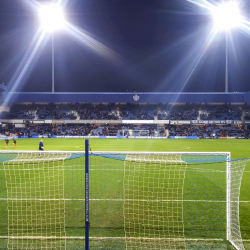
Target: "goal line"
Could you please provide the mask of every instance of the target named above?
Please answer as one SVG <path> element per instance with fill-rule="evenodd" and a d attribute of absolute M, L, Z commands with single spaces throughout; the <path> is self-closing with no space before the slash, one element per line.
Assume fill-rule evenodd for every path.
<path fill-rule="evenodd" d="M 139 237 L 141 238 L 135 237 L 89 237 L 89 239 L 99 241 L 120 240 L 127 241 L 125 240 L 138 241 L 152 241 L 156 242 L 173 241 L 225 241 L 225 239 L 215 238 L 208 239 L 200 238 L 194 239 L 188 238 L 190 239 L 178 238 L 153 238 Z M 47 239 L 63 240 L 65 239 L 72 240 L 74 239 L 83 240 L 86 238 L 83 236 L 73 236 L 57 237 L 53 236 L 47 237 L 24 236 L 20 237 L 10 236 L 8 237 L 4 236 L 0 236 L 0 239 L 6 239 L 8 238 L 13 240 L 26 239 L 44 240 Z"/>
<path fill-rule="evenodd" d="M 128 201 L 145 202 L 199 202 L 218 203 L 225 203 L 228 201 L 216 200 L 147 200 L 139 199 L 141 200 L 135 199 L 91 199 L 90 197 L 89 201 L 105 201 L 124 202 Z M 15 199 L 9 198 L 10 199 L 4 198 L 0 198 L 0 201 L 85 201 L 85 199 L 52 199 L 54 198 L 48 199 L 28 198 L 13 198 Z M 245 203 L 249 203 L 250 201 L 231 201 L 234 202 Z"/>

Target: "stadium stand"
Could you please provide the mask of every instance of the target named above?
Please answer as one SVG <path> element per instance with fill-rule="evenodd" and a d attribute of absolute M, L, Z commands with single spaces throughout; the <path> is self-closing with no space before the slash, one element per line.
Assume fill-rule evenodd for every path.
<path fill-rule="evenodd" d="M 164 104 L 147 104 L 142 105 L 129 103 L 125 104 L 117 104 L 113 103 L 105 104 L 101 103 L 97 104 L 85 103 L 31 103 L 27 104 L 21 103 L 16 103 L 1 112 L 0 117 L 7 126 L 3 126 L 0 136 L 13 135 L 24 136 L 119 136 L 123 136 L 127 135 L 132 136 L 195 136 L 201 138 L 226 137 L 249 138 L 249 131 L 247 125 L 247 120 L 250 120 L 250 110 L 249 106 L 231 105 L 184 104 L 180 105 Z M 22 126 L 15 126 L 14 121 L 11 125 L 11 119 L 20 119 Z M 225 121 L 223 125 L 214 123 L 215 120 Z M 122 121 L 132 121 L 127 124 Z M 146 122 L 150 120 L 152 124 Z"/>
<path fill-rule="evenodd" d="M 48 104 L 13 104 L 10 108 L 10 112 L 4 111 L 0 113 L 0 118 L 5 119 L 26 119 L 37 120 L 41 119 L 64 120 L 144 120 L 214 120 L 218 119 L 227 120 L 240 120 L 249 117 L 250 113 L 246 106 L 242 113 L 242 106 L 222 105 L 174 105 L 150 104 L 146 105 L 132 104 L 117 104 L 111 103 L 107 104 L 73 103 L 68 103 L 56 104 L 50 103 Z"/>
<path fill-rule="evenodd" d="M 131 124 L 127 126 L 119 125 L 99 125 L 99 126 L 92 124 L 80 124 L 82 125 L 72 124 L 53 125 L 51 124 L 32 124 L 27 127 L 21 128 L 17 128 L 9 124 L 8 128 L 2 130 L 0 137 L 4 137 L 9 135 L 26 136 L 77 136 L 122 136 L 127 134 L 123 132 L 126 131 L 131 136 L 196 136 L 200 138 L 214 138 L 215 136 L 222 137 L 236 137 L 249 138 L 250 130 L 246 126 L 242 125 L 196 125 L 173 125 L 157 126 L 156 124 L 148 125 L 140 125 L 138 126 Z"/>
<path fill-rule="evenodd" d="M 171 136 L 197 136 L 200 138 L 205 138 L 210 137 L 208 138 L 221 137 L 241 137 L 248 138 L 249 136 L 250 130 L 245 128 L 244 129 L 242 125 L 233 126 L 229 125 L 221 126 L 217 125 L 211 126 L 213 125 L 207 126 L 201 126 L 183 125 L 179 126 L 171 125 L 167 125 L 166 128 L 169 132 L 170 137 Z"/>
<path fill-rule="evenodd" d="M 218 119 L 231 120 L 240 120 L 242 115 L 242 112 L 241 107 L 236 107 L 238 108 L 233 107 L 219 106 L 212 107 L 207 106 L 209 107 L 203 108 L 199 111 L 200 119 L 201 120 L 214 120 Z"/>
<path fill-rule="evenodd" d="M 170 106 L 163 107 L 157 112 L 157 116 L 158 120 L 197 120 L 198 118 L 199 113 L 198 111 L 198 107 L 187 105 L 189 106 L 172 106 L 168 105 Z"/>

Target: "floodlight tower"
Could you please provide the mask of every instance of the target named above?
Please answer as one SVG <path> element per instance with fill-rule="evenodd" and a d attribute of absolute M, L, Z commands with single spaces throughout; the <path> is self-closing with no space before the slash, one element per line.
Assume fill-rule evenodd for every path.
<path fill-rule="evenodd" d="M 224 31 L 226 36 L 226 56 L 225 75 L 225 92 L 228 92 L 228 42 L 229 32 L 240 25 L 242 21 L 242 16 L 240 12 L 239 7 L 237 2 L 232 0 L 228 0 L 230 1 L 224 1 L 219 5 L 214 7 L 212 11 L 212 15 L 214 20 L 215 27 L 217 30 Z"/>
<path fill-rule="evenodd" d="M 40 17 L 42 25 L 45 31 L 46 32 L 51 33 L 52 47 L 52 90 L 53 94 L 55 92 L 54 75 L 54 33 L 55 31 L 63 28 L 65 23 L 64 15 L 62 10 L 58 4 L 52 4 L 54 3 L 41 7 L 40 12 Z"/>

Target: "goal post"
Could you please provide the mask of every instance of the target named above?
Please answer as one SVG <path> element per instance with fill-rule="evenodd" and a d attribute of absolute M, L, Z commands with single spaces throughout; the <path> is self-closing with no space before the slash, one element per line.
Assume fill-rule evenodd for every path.
<path fill-rule="evenodd" d="M 1 212 L 0 223 L 0 249 L 111 249 L 142 250 L 175 249 L 226 249 L 230 245 L 238 250 L 243 250 L 244 246 L 241 237 L 239 218 L 239 200 L 241 180 L 244 169 L 248 159 L 234 160 L 230 159 L 230 153 L 223 152 L 93 152 L 88 150 L 88 140 L 85 141 L 86 152 L 63 151 L 59 152 L 15 151 L 0 151 L 0 208 Z"/>
<path fill-rule="evenodd" d="M 227 197 L 226 198 L 227 206 L 226 204 L 227 222 L 227 240 L 230 241 L 231 241 L 231 207 L 231 173 L 230 154 L 229 152 L 227 156 L 226 167 L 226 171 L 227 175 L 226 186 L 227 191 L 226 192 Z"/>
<path fill-rule="evenodd" d="M 85 250 L 89 250 L 89 140 L 85 140 Z"/>

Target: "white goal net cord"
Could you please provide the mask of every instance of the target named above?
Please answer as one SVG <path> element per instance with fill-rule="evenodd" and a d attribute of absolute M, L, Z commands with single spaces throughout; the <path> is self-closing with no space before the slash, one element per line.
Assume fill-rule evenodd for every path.
<path fill-rule="evenodd" d="M 4 162 L 4 167 L 6 182 L 8 202 L 7 201 L 8 211 L 8 249 L 66 249 L 65 215 L 64 164 L 64 160 L 70 156 L 70 153 L 62 154 L 54 153 L 56 154 L 37 153 L 33 154 L 21 153 L 14 159 Z M 42 238 L 47 240 L 42 242 Z"/>
<path fill-rule="evenodd" d="M 145 155 L 127 155 L 126 159 L 124 162 L 124 221 L 125 233 L 128 238 L 126 242 L 126 249 L 185 249 L 185 243 L 183 209 L 183 205 L 181 201 L 183 200 L 183 187 L 187 163 L 181 159 L 181 155 Z M 168 199 L 168 203 L 163 201 Z M 134 240 L 134 238 L 140 239 L 142 240 Z M 143 211 L 143 217 L 140 211 Z"/>

